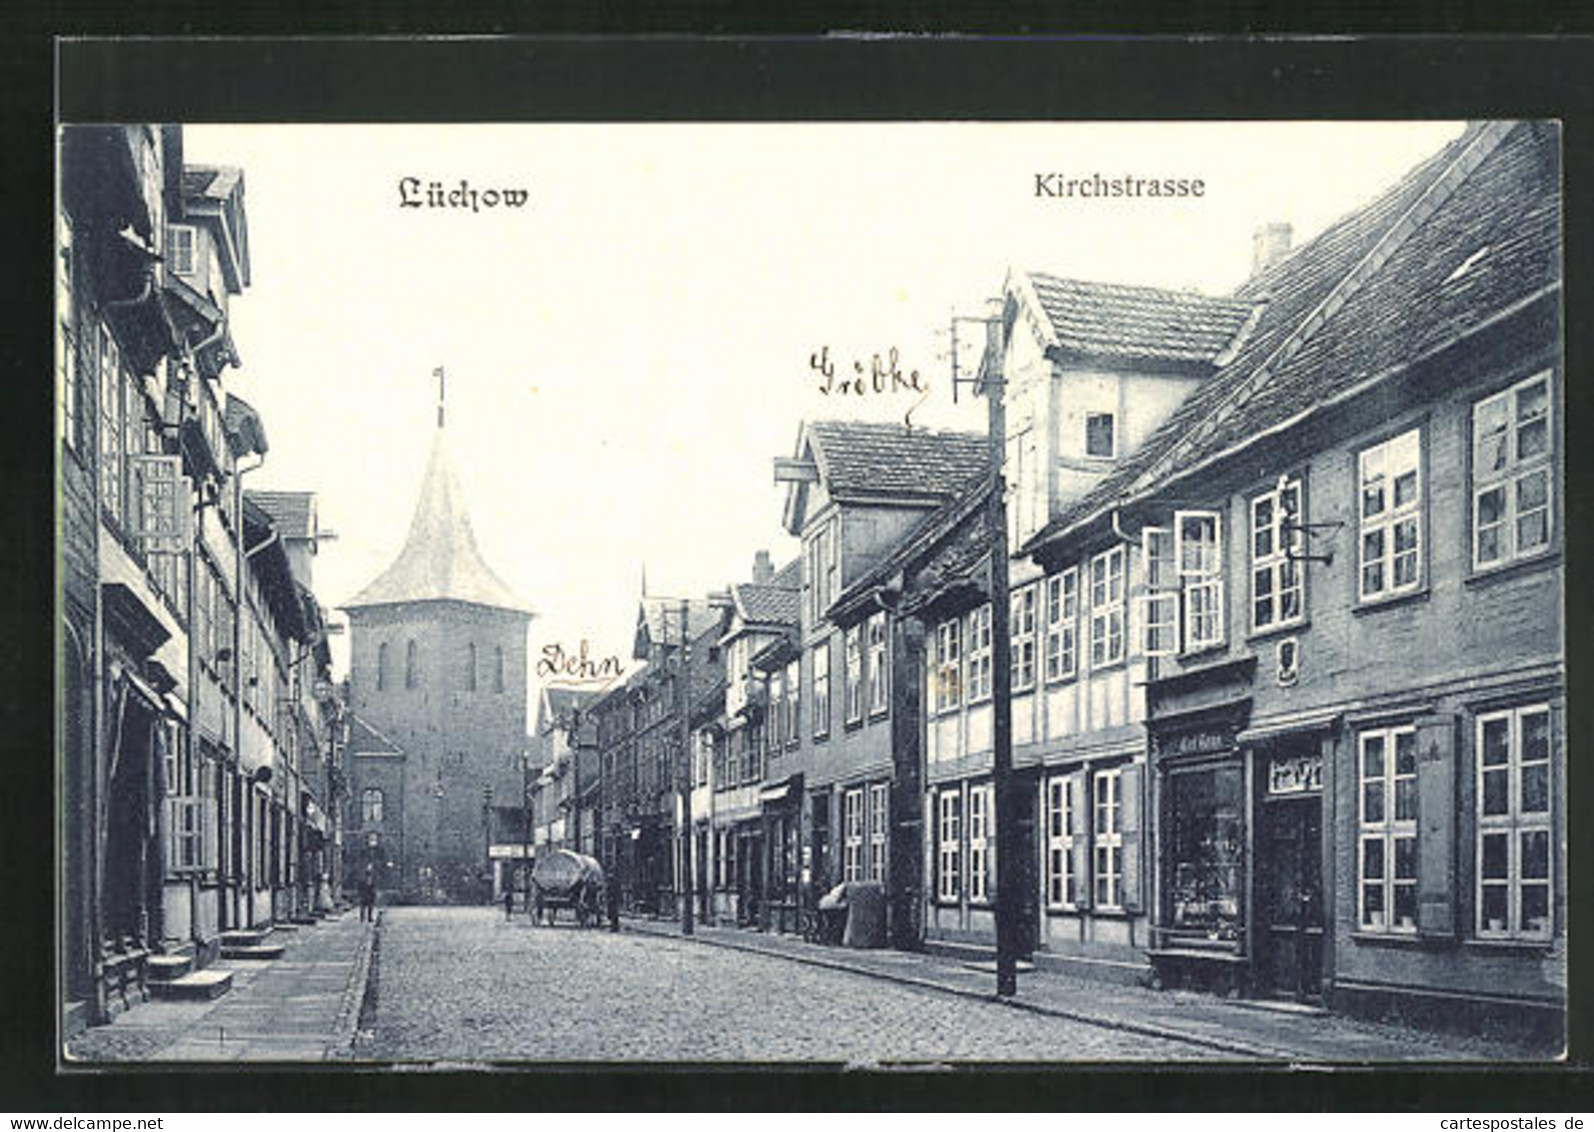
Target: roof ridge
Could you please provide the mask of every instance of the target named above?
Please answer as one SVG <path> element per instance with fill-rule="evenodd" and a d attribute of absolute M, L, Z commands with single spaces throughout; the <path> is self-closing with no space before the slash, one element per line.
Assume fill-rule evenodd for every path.
<path fill-rule="evenodd" d="M 1295 328 L 1219 402 L 1128 484 L 1129 495 L 1143 491 L 1163 474 L 1168 465 L 1195 445 L 1201 442 L 1253 398 L 1278 366 L 1286 363 L 1388 260 L 1407 238 L 1418 229 L 1519 123 L 1512 121 L 1486 123 L 1436 172 L 1427 187 L 1393 219 L 1383 233 L 1298 322 Z M 1406 176 L 1414 177 L 1430 164 L 1424 161 Z"/>
<path fill-rule="evenodd" d="M 1256 301 L 1229 295 L 1215 295 L 1199 290 L 1189 290 L 1153 284 L 1131 283 L 1109 280 L 1094 280 L 1029 269 L 1025 272 L 1033 279 L 1041 279 L 1056 283 L 1072 284 L 1084 287 L 1142 293 L 1152 293 L 1176 299 L 1214 303 L 1236 307 L 1251 307 Z"/>

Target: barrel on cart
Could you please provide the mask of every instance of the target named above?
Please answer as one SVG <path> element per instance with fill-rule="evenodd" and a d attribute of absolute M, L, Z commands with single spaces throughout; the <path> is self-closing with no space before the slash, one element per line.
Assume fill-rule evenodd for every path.
<path fill-rule="evenodd" d="M 578 926 L 585 927 L 599 923 L 604 886 L 604 874 L 601 864 L 593 858 L 567 849 L 556 849 L 536 861 L 532 873 L 532 890 L 536 922 L 555 923 L 559 908 L 572 908 Z"/>

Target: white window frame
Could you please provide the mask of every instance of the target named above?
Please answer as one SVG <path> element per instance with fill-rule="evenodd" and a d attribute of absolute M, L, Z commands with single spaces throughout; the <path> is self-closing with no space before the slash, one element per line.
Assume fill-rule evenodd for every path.
<path fill-rule="evenodd" d="M 939 902 L 954 903 L 960 900 L 962 891 L 961 878 L 962 861 L 961 850 L 961 787 L 942 789 L 937 796 L 937 838 L 938 846 L 936 890 Z"/>
<path fill-rule="evenodd" d="M 1108 410 L 1088 410 L 1083 415 L 1083 451 L 1086 458 L 1108 460 L 1115 459 L 1118 454 L 1118 436 L 1116 412 Z M 1091 447 L 1091 425 L 1093 418 L 1107 418 L 1110 443 L 1108 452 L 1092 452 Z"/>
<path fill-rule="evenodd" d="M 990 782 L 969 785 L 967 817 L 968 847 L 968 899 L 971 904 L 990 904 L 994 896 L 994 787 Z"/>
<path fill-rule="evenodd" d="M 1299 558 L 1302 542 L 1300 530 L 1303 498 L 1300 478 L 1291 477 L 1269 491 L 1253 497 L 1250 504 L 1250 622 L 1253 632 L 1270 631 L 1299 624 L 1305 620 L 1305 571 Z M 1285 614 L 1286 597 L 1294 597 L 1294 614 Z"/>
<path fill-rule="evenodd" d="M 972 705 L 990 699 L 992 692 L 992 673 L 991 669 L 993 653 L 992 606 L 987 603 L 971 611 L 968 616 L 967 691 L 968 702 Z"/>
<path fill-rule="evenodd" d="M 813 734 L 816 739 L 828 736 L 830 728 L 830 698 L 829 675 L 830 641 L 827 637 L 811 648 L 811 659 L 814 691 Z"/>
<path fill-rule="evenodd" d="M 1091 783 L 1093 832 L 1092 843 L 1092 880 L 1095 898 L 1093 907 L 1106 911 L 1121 911 L 1123 907 L 1123 851 L 1121 786 L 1122 768 L 1094 771 Z"/>
<path fill-rule="evenodd" d="M 1477 939 L 1548 940 L 1553 933 L 1555 844 L 1551 818 L 1554 744 L 1553 722 L 1548 704 L 1542 703 L 1479 714 L 1475 727 L 1476 807 L 1474 922 Z M 1485 877 L 1485 840 L 1500 837 L 1507 839 L 1506 870 L 1504 877 Z M 1543 773 L 1545 808 L 1541 811 L 1524 811 L 1523 777 L 1529 770 Z M 1523 893 L 1528 886 L 1543 888 L 1545 912 L 1541 927 L 1528 927 L 1524 922 Z M 1485 917 L 1485 887 L 1502 887 L 1507 891 L 1507 915 L 1493 928 Z M 1528 837 L 1542 837 L 1544 844 L 1544 877 L 1526 877 L 1524 843 Z M 1504 723 L 1506 731 L 1505 762 L 1493 764 L 1486 763 L 1485 735 L 1489 728 Z M 1507 783 L 1505 811 L 1486 814 L 1486 776 L 1503 775 Z M 1525 720 L 1542 719 L 1545 740 L 1542 756 L 1527 760 L 1524 748 Z"/>
<path fill-rule="evenodd" d="M 784 734 L 787 745 L 794 744 L 800 741 L 800 704 L 802 698 L 800 694 L 800 659 L 794 659 L 788 662 L 785 672 L 785 705 L 788 716 L 788 723 Z"/>
<path fill-rule="evenodd" d="M 377 787 L 367 787 L 362 789 L 360 802 L 361 806 L 361 826 L 372 824 L 385 824 L 385 792 Z"/>
<path fill-rule="evenodd" d="M 1221 512 L 1209 510 L 1181 510 L 1174 513 L 1174 537 L 1175 559 L 1183 591 L 1184 650 L 1193 651 L 1222 645 L 1225 639 L 1223 522 Z M 1204 528 L 1210 532 L 1210 540 L 1204 536 L 1192 539 L 1190 530 Z"/>
<path fill-rule="evenodd" d="M 1141 598 L 1141 646 L 1144 654 L 1151 657 L 1173 656 L 1179 652 L 1182 593 L 1176 569 L 1173 532 L 1169 528 L 1148 526 L 1141 530 L 1141 545 L 1142 581 L 1145 592 Z"/>
<path fill-rule="evenodd" d="M 78 348 L 74 299 L 74 263 L 72 222 L 65 213 L 57 211 L 57 245 L 55 259 L 56 308 L 55 323 L 55 360 L 59 410 L 58 435 L 70 448 L 77 449 L 81 442 L 80 428 L 81 396 L 78 374 Z"/>
<path fill-rule="evenodd" d="M 184 277 L 193 277 L 198 271 L 198 250 L 197 233 L 194 226 L 182 224 L 168 224 L 167 229 L 167 242 L 165 260 L 168 267 L 174 274 Z"/>
<path fill-rule="evenodd" d="M 1074 860 L 1076 839 L 1079 835 L 1078 816 L 1074 811 L 1070 775 L 1055 775 L 1046 780 L 1046 838 L 1047 852 L 1044 864 L 1047 908 L 1071 910 L 1077 907 L 1079 878 L 1075 875 Z"/>
<path fill-rule="evenodd" d="M 1090 560 L 1090 582 L 1091 670 L 1122 662 L 1126 653 L 1125 630 L 1125 605 L 1124 548 L 1120 543 L 1094 556 Z"/>
<path fill-rule="evenodd" d="M 1356 507 L 1358 516 L 1358 596 L 1361 601 L 1372 601 L 1419 590 L 1423 579 L 1423 499 L 1425 488 L 1422 466 L 1422 430 L 1419 425 L 1357 453 Z M 1397 505 L 1394 497 L 1397 484 L 1408 472 L 1414 477 L 1410 498 Z M 1400 560 L 1411 561 L 1411 578 L 1397 585 L 1394 573 Z M 1410 531 L 1411 546 L 1397 549 L 1396 534 L 1401 529 Z M 1376 485 L 1378 508 L 1369 511 L 1369 495 Z M 1369 585 L 1369 571 L 1376 566 L 1378 585 Z M 1369 555 L 1369 543 L 1376 537 L 1379 549 L 1375 555 Z"/>
<path fill-rule="evenodd" d="M 889 640 L 885 612 L 881 611 L 870 616 L 867 621 L 867 672 L 869 711 L 871 716 L 883 715 L 889 707 L 889 691 L 890 685 L 888 644 Z"/>
<path fill-rule="evenodd" d="M 1418 793 L 1415 728 L 1408 725 L 1362 730 L 1357 737 L 1358 827 L 1356 884 L 1357 932 L 1376 934 L 1413 935 L 1417 932 L 1418 894 Z M 1410 888 L 1412 915 L 1410 924 L 1398 924 L 1395 911 L 1402 888 Z M 1396 875 L 1400 843 L 1410 843 L 1411 875 Z M 1378 775 L 1368 775 L 1368 751 L 1375 741 L 1380 745 L 1382 761 Z M 1404 739 L 1410 741 L 1410 772 L 1399 772 L 1399 744 Z M 1381 892 L 1381 920 L 1371 920 L 1367 896 L 1374 891 Z M 1400 784 L 1410 783 L 1408 816 L 1399 816 Z M 1379 814 L 1371 815 L 1370 798 L 1379 798 Z M 1369 859 L 1369 847 L 1379 845 L 1376 862 Z M 1368 869 L 1375 864 L 1379 866 L 1371 875 Z"/>
<path fill-rule="evenodd" d="M 953 710 L 961 705 L 963 696 L 962 677 L 962 642 L 963 620 L 960 615 L 941 621 L 936 627 L 936 707 L 938 711 Z"/>
<path fill-rule="evenodd" d="M 853 625 L 844 631 L 844 702 L 845 722 L 850 724 L 862 722 L 863 714 L 863 674 L 862 625 Z"/>
<path fill-rule="evenodd" d="M 1058 681 L 1078 676 L 1079 567 L 1070 567 L 1046 579 L 1046 642 L 1045 677 L 1047 681 Z"/>
<path fill-rule="evenodd" d="M 1554 386 L 1552 370 L 1544 370 L 1474 404 L 1471 421 L 1472 465 L 1472 565 L 1477 570 L 1492 569 L 1548 552 L 1555 538 L 1554 506 L 1555 476 L 1551 454 L 1554 444 Z M 1488 467 L 1487 438 L 1479 432 L 1484 417 L 1494 406 L 1501 406 L 1500 427 L 1490 431 L 1499 445 L 1496 467 Z M 1544 407 L 1542 417 L 1520 418 L 1520 396 L 1536 385 L 1544 386 Z M 1524 549 L 1521 538 L 1523 518 L 1543 512 L 1544 540 Z M 1544 438 L 1540 449 L 1524 457 L 1521 450 L 1525 429 L 1542 421 Z M 1543 502 L 1523 512 L 1523 485 L 1542 478 Z M 1497 491 L 1502 497 L 1497 521 L 1485 526 L 1481 507 L 1485 497 Z M 1491 531 L 1499 531 L 1495 556 L 1484 558 L 1484 535 Z"/>
<path fill-rule="evenodd" d="M 864 880 L 865 857 L 864 852 L 864 791 L 861 787 L 846 790 L 843 796 L 843 825 L 844 839 L 843 880 L 847 882 Z"/>
<path fill-rule="evenodd" d="M 869 785 L 867 793 L 868 865 L 868 878 L 884 882 L 886 878 L 889 819 L 889 783 L 881 782 Z"/>
<path fill-rule="evenodd" d="M 1019 587 L 1010 594 L 1010 659 L 1011 689 L 1014 693 L 1034 688 L 1036 675 L 1037 585 L 1030 584 Z"/>

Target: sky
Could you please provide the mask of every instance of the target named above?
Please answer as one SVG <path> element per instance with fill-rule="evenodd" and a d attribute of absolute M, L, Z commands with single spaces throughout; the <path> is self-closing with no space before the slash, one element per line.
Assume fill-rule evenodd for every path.
<path fill-rule="evenodd" d="M 232 303 L 232 333 L 243 363 L 225 381 L 263 415 L 271 452 L 247 487 L 316 491 L 321 525 L 337 532 L 315 558 L 315 591 L 334 608 L 383 571 L 403 545 L 435 426 L 436 367 L 447 369 L 447 422 L 455 464 L 484 559 L 532 609 L 531 657 L 548 644 L 629 658 L 643 569 L 650 594 L 693 597 L 749 577 L 755 551 L 768 548 L 779 566 L 797 553 L 780 524 L 784 489 L 773 483 L 772 459 L 791 455 L 803 419 L 902 419 L 920 395 L 825 396 L 810 358 L 826 346 L 841 379 L 851 363 L 896 349 L 901 369 L 929 384 L 913 423 L 984 431 L 984 404 L 951 393 L 946 329 L 952 313 L 978 315 L 1012 269 L 1225 294 L 1250 274 L 1253 232 L 1264 222 L 1290 222 L 1297 246 L 1364 202 L 1461 131 L 1462 123 L 1045 123 L 458 125 L 198 125 L 185 128 L 185 161 L 243 168 L 252 282 Z M 1036 195 L 1036 174 L 1092 175 L 1202 179 L 1203 197 L 1078 199 Z M 401 208 L 401 179 L 528 191 L 522 208 Z"/>

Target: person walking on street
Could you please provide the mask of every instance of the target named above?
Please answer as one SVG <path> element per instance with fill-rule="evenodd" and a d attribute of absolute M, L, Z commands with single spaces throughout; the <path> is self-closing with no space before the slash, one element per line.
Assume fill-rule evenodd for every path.
<path fill-rule="evenodd" d="M 360 917 L 362 922 L 372 921 L 373 917 L 375 894 L 374 884 L 368 876 L 361 882 L 360 891 Z"/>
<path fill-rule="evenodd" d="M 506 921 L 512 921 L 513 913 L 514 894 L 512 888 L 506 888 L 504 894 L 503 899 Z"/>
<path fill-rule="evenodd" d="M 617 877 L 611 874 L 606 880 L 605 890 L 607 918 L 610 932 L 618 932 L 619 926 L 620 887 Z"/>

